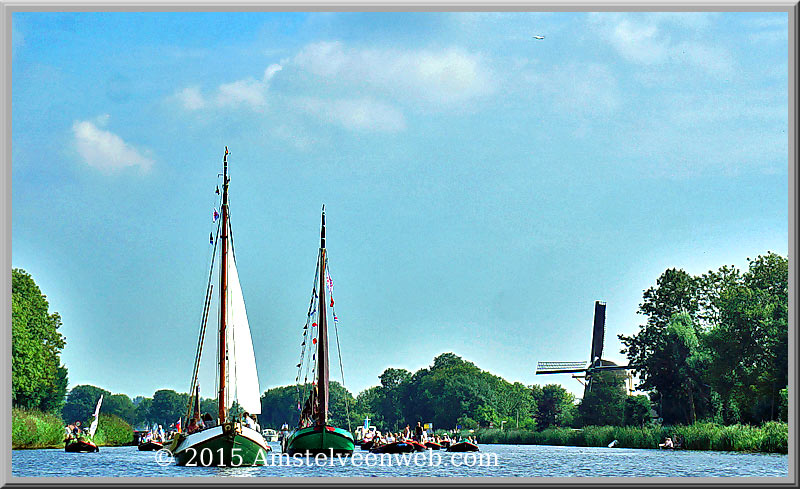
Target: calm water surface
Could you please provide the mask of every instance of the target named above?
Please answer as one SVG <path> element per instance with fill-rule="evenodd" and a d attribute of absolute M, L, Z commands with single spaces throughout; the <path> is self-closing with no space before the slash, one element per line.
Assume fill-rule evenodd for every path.
<path fill-rule="evenodd" d="M 67 453 L 62 449 L 30 450 L 13 450 L 12 455 L 12 475 L 16 477 L 83 477 L 90 476 L 113 477 L 160 477 L 198 476 L 291 477 L 317 476 L 394 477 L 405 476 L 420 477 L 433 476 L 488 477 L 583 477 L 587 476 L 634 477 L 788 477 L 788 456 L 780 454 L 753 454 L 730 452 L 676 451 L 518 445 L 481 445 L 481 455 L 488 458 L 482 461 L 469 458 L 464 454 L 430 451 L 419 454 L 417 459 L 410 458 L 408 465 L 376 466 L 377 459 L 364 459 L 367 452 L 356 450 L 357 456 L 343 461 L 334 459 L 332 465 L 320 466 L 313 465 L 291 466 L 286 461 L 280 466 L 268 456 L 267 461 L 272 466 L 228 468 L 178 467 L 173 462 L 163 467 L 156 462 L 155 452 L 139 452 L 136 447 L 101 447 L 99 453 L 78 454 Z M 278 443 L 272 443 L 273 450 L 279 453 Z M 472 461 L 475 466 L 465 466 Z"/>

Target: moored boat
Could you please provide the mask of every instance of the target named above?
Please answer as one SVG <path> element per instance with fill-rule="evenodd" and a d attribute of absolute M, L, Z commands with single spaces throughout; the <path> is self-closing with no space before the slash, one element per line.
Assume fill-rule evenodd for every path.
<path fill-rule="evenodd" d="M 186 433 L 176 433 L 169 447 L 178 466 L 242 466 L 265 465 L 266 455 L 271 449 L 260 432 L 254 429 L 255 423 L 234 411 L 234 403 L 248 414 L 255 415 L 261 413 L 260 394 L 254 351 L 241 285 L 239 281 L 229 215 L 229 203 L 228 150 L 226 146 L 223 162 L 221 205 L 221 218 L 216 237 L 211 239 L 215 251 L 209 276 L 191 385 L 186 417 L 189 421 Z M 213 286 L 212 281 L 217 244 L 221 245 L 219 277 L 220 287 L 218 292 L 219 308 L 218 346 L 217 359 L 219 390 L 217 394 L 218 406 L 218 417 L 210 428 L 200 423 L 198 371 L 209 310 L 213 299 Z"/>
<path fill-rule="evenodd" d="M 327 310 L 330 306 L 335 326 L 338 318 L 333 310 L 333 299 L 332 295 L 333 283 L 328 270 L 327 253 L 325 243 L 325 214 L 323 206 L 317 269 L 311 300 L 304 329 L 301 357 L 296 380 L 298 383 L 305 364 L 307 368 L 303 388 L 309 390 L 299 417 L 297 429 L 283 440 L 283 451 L 290 455 L 299 454 L 314 455 L 318 454 L 343 455 L 351 455 L 355 445 L 353 436 L 348 430 L 330 425 L 328 419 L 329 397 L 329 348 Z M 306 346 L 308 341 L 317 348 L 309 348 L 311 355 L 306 355 Z M 329 306 L 326 299 L 326 286 L 331 293 Z M 312 371 L 312 383 L 308 383 L 308 370 Z M 312 331 L 309 338 L 309 324 Z"/>
<path fill-rule="evenodd" d="M 469 452 L 480 451 L 477 445 L 467 441 L 462 441 L 457 443 L 451 444 L 447 449 L 448 452 Z"/>
<path fill-rule="evenodd" d="M 165 446 L 160 442 L 153 440 L 148 441 L 144 442 L 138 444 L 138 451 L 156 451 L 161 449 Z"/>

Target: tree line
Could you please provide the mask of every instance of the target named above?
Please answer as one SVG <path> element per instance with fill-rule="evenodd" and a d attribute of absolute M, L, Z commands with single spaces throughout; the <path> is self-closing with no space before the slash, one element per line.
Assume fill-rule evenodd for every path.
<path fill-rule="evenodd" d="M 627 396 L 622 373 L 612 371 L 594 375 L 592 390 L 579 400 L 558 384 L 526 385 L 505 380 L 450 352 L 435 357 L 431 365 L 413 372 L 389 367 L 378 377 L 379 383 L 355 396 L 337 382 L 330 382 L 330 422 L 343 427 L 355 428 L 367 417 L 383 429 L 397 430 L 420 421 L 432 423 L 438 428 L 500 426 L 539 429 L 593 425 L 641 425 L 650 422 L 652 408 L 665 424 L 691 424 L 700 420 L 724 424 L 757 424 L 772 420 L 788 420 L 788 258 L 770 252 L 749 261 L 745 272 L 729 265 L 695 277 L 677 268 L 667 269 L 644 294 L 638 312 L 647 318 L 634 335 L 618 335 L 639 382 L 637 389 L 648 395 Z M 69 422 L 89 419 L 99 396 L 104 394 L 103 412 L 118 416 L 136 428 L 155 423 L 168 427 L 185 414 L 189 394 L 167 389 L 157 390 L 152 397 L 117 395 L 94 385 L 78 385 L 67 393 L 67 368 L 59 361 L 65 340 L 58 330 L 62 323 L 58 313 L 49 313 L 47 300 L 27 272 L 15 268 L 12 272 L 12 402 L 14 407 L 57 413 Z M 263 427 L 296 426 L 302 385 L 271 388 L 262 394 L 260 421 Z M 216 399 L 201 399 L 201 412 L 217 415 Z"/>

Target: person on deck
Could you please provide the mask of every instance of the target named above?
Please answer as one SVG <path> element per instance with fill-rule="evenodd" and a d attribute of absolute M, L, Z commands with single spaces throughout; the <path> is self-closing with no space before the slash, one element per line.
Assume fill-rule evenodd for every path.
<path fill-rule="evenodd" d="M 214 427 L 216 423 L 214 421 L 209 413 L 205 413 L 202 417 L 205 426 L 208 428 Z"/>
<path fill-rule="evenodd" d="M 189 423 L 187 429 L 187 434 L 191 434 L 199 430 L 198 429 L 198 428 L 196 420 L 194 418 L 189 421 Z"/>
<path fill-rule="evenodd" d="M 421 441 L 422 437 L 423 429 L 420 422 L 418 420 L 417 425 L 414 429 L 414 437 L 415 441 Z"/>
<path fill-rule="evenodd" d="M 80 437 L 81 433 L 81 427 L 80 429 L 81 423 L 80 421 L 76 421 L 74 425 L 73 431 L 73 435 L 77 438 L 78 437 Z"/>

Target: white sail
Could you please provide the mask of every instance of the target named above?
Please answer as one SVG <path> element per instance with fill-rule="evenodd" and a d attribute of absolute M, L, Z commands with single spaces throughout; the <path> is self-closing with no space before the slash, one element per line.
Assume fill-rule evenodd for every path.
<path fill-rule="evenodd" d="M 96 408 L 94 414 L 94 418 L 90 426 L 89 431 L 89 437 L 93 437 L 95 433 L 98 426 L 99 417 L 99 413 L 103 397 L 102 393 L 101 396 L 97 403 Z"/>
<path fill-rule="evenodd" d="M 230 408 L 233 404 L 234 398 L 245 411 L 251 414 L 260 414 L 261 410 L 260 391 L 258 380 L 254 351 L 242 291 L 239 280 L 234 256 L 230 247 L 228 253 L 228 268 L 227 285 L 228 289 L 226 315 L 226 339 L 228 354 L 227 375 L 230 388 L 229 394 L 226 398 L 226 407 Z"/>

